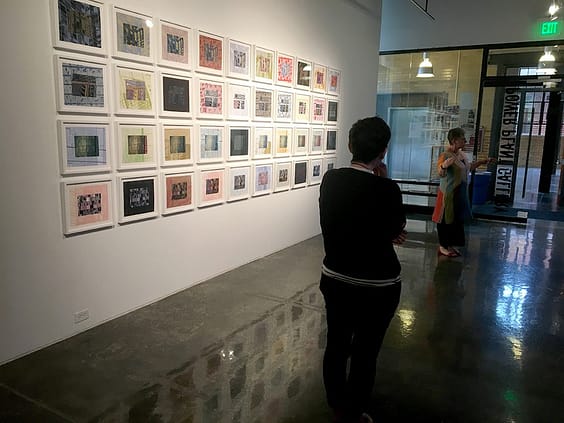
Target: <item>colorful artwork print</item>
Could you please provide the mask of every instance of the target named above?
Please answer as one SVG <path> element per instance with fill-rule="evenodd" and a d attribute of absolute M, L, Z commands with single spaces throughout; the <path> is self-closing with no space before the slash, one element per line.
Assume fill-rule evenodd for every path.
<path fill-rule="evenodd" d="M 296 95 L 296 105 L 295 114 L 296 112 L 295 120 L 302 122 L 309 122 L 310 104 L 311 100 L 309 96 L 301 95 Z"/>
<path fill-rule="evenodd" d="M 312 103 L 312 121 L 318 123 L 324 123 L 325 119 L 326 100 L 321 98 L 313 98 Z"/>
<path fill-rule="evenodd" d="M 76 106 L 98 108 L 105 108 L 104 85 L 104 72 L 103 67 L 62 61 L 62 65 L 63 101 L 65 106 Z"/>
<path fill-rule="evenodd" d="M 164 111 L 181 112 L 186 113 L 190 113 L 190 81 L 186 79 L 163 76 L 162 80 L 163 90 L 163 107 Z"/>
<path fill-rule="evenodd" d="M 119 105 L 122 110 L 131 111 L 149 111 L 153 110 L 152 74 L 148 72 L 137 71 L 124 68 L 117 68 L 119 77 Z"/>
<path fill-rule="evenodd" d="M 154 212 L 155 210 L 155 195 L 154 178 L 129 181 L 123 181 L 123 214 L 125 217 Z"/>
<path fill-rule="evenodd" d="M 272 165 L 271 164 L 267 165 L 255 165 L 255 181 L 254 192 L 256 196 L 256 194 L 265 193 L 271 191 L 272 179 Z"/>
<path fill-rule="evenodd" d="M 191 160 L 191 132 L 190 128 L 179 128 L 165 127 L 163 131 L 164 162 L 181 161 Z"/>
<path fill-rule="evenodd" d="M 274 192 L 279 191 L 288 190 L 290 186 L 291 180 L 291 162 L 285 162 L 283 163 L 276 163 L 274 170 Z"/>
<path fill-rule="evenodd" d="M 288 155 L 291 151 L 291 146 L 292 128 L 276 128 L 275 135 L 275 141 L 276 139 L 275 148 L 275 153 L 277 156 Z"/>
<path fill-rule="evenodd" d="M 66 222 L 65 229 L 66 234 L 83 231 L 112 224 L 112 209 L 110 204 L 111 194 L 111 186 L 109 181 L 104 182 L 96 182 L 72 184 L 66 184 L 65 191 Z"/>
<path fill-rule="evenodd" d="M 98 6 L 73 0 L 58 0 L 58 6 L 59 40 L 65 42 L 96 48 L 102 48 L 101 10 Z"/>
<path fill-rule="evenodd" d="M 223 201 L 223 194 L 224 170 L 217 170 L 215 171 L 205 171 L 201 173 L 201 179 L 200 206 L 215 204 Z"/>
<path fill-rule="evenodd" d="M 202 34 L 199 34 L 199 66 L 202 68 L 206 68 L 218 71 L 222 71 L 223 55 L 223 41 L 219 39 Z"/>
<path fill-rule="evenodd" d="M 199 110 L 200 114 L 215 115 L 221 116 L 223 111 L 223 85 L 210 82 L 200 82 L 200 105 Z"/>
<path fill-rule="evenodd" d="M 192 203 L 192 174 L 186 175 L 167 175 L 165 184 L 166 194 L 166 209 L 190 206 Z"/>
<path fill-rule="evenodd" d="M 223 135 L 222 128 L 216 127 L 200 127 L 200 159 L 205 160 L 222 159 L 223 155 L 222 153 L 223 149 Z"/>
<path fill-rule="evenodd" d="M 293 98 L 291 93 L 278 92 L 276 98 L 276 120 L 291 120 L 293 109 L 292 104 Z"/>
<path fill-rule="evenodd" d="M 272 119 L 272 108 L 273 92 L 268 90 L 264 90 L 256 89 L 255 94 L 255 118 Z"/>
<path fill-rule="evenodd" d="M 287 56 L 279 54 L 277 58 L 277 82 L 289 85 L 293 84 L 294 66 L 294 58 Z"/>
<path fill-rule="evenodd" d="M 327 78 L 327 92 L 330 94 L 335 94 L 335 95 L 339 94 L 340 90 L 340 86 L 341 76 L 339 71 L 332 69 L 328 69 Z"/>
<path fill-rule="evenodd" d="M 313 86 L 312 84 L 313 90 L 318 91 L 325 92 L 326 88 L 326 77 L 327 71 L 325 67 L 319 65 L 315 65 L 313 72 L 313 80 L 312 78 Z"/>
<path fill-rule="evenodd" d="M 266 156 L 270 156 L 272 152 L 272 140 L 273 132 L 272 128 L 255 128 L 254 134 L 255 146 L 255 152 L 254 157 Z"/>
<path fill-rule="evenodd" d="M 66 126 L 65 131 L 66 168 L 77 168 L 95 166 L 104 166 L 109 165 L 107 152 L 107 128 L 103 126 Z"/>
<path fill-rule="evenodd" d="M 162 23 L 161 26 L 161 52 L 162 59 L 188 65 L 189 61 L 189 57 L 188 53 L 189 49 L 189 33 L 187 29 L 182 29 Z"/>
<path fill-rule="evenodd" d="M 272 81 L 273 77 L 274 53 L 270 51 L 257 48 L 255 50 L 255 77 L 259 80 L 265 80 Z"/>
<path fill-rule="evenodd" d="M 143 18 L 116 11 L 117 51 L 123 53 L 150 58 L 151 56 L 150 29 L 147 25 L 146 18 Z"/>
<path fill-rule="evenodd" d="M 154 142 L 155 136 L 155 127 L 147 126 L 140 127 L 124 125 L 120 127 L 121 141 L 120 166 L 131 167 L 144 167 L 154 164 L 155 160 L 155 156 L 154 152 L 155 148 Z"/>
<path fill-rule="evenodd" d="M 230 40 L 229 47 L 229 72 L 231 76 L 248 77 L 250 72 L 249 66 L 250 64 L 250 47 L 248 44 L 238 43 Z"/>
<path fill-rule="evenodd" d="M 249 165 L 244 167 L 231 168 L 229 172 L 230 177 L 229 178 L 229 200 L 235 200 L 240 199 L 247 198 L 249 194 L 250 176 L 250 169 Z"/>

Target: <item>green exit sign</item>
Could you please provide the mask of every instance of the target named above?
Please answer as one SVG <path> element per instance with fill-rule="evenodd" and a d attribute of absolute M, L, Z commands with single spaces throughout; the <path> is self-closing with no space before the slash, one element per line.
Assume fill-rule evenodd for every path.
<path fill-rule="evenodd" d="M 560 29 L 561 25 L 560 21 L 556 20 L 552 21 L 543 21 L 540 23 L 540 27 L 539 34 L 541 37 L 548 37 L 558 35 L 560 34 Z"/>

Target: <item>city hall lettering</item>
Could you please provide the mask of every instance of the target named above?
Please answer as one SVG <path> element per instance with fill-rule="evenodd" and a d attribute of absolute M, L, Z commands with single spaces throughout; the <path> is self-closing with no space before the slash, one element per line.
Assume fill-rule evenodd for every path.
<path fill-rule="evenodd" d="M 504 97 L 502 121 L 499 144 L 495 189 L 495 195 L 511 196 L 511 194 L 514 178 L 514 173 L 516 161 L 515 153 L 517 137 L 517 129 L 519 117 L 519 109 L 521 97 L 521 93 L 511 89 L 506 89 Z"/>

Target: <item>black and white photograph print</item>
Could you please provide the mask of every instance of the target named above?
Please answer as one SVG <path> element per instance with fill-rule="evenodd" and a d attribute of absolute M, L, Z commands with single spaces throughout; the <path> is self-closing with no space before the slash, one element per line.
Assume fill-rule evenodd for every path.
<path fill-rule="evenodd" d="M 184 78 L 176 77 L 169 75 L 162 75 L 162 111 L 165 116 L 168 112 L 175 112 L 171 115 L 176 115 L 188 117 L 191 113 L 190 102 L 190 78 Z"/>
<path fill-rule="evenodd" d="M 139 174 L 139 176 L 128 175 L 119 177 L 120 193 L 120 214 L 119 223 L 124 223 L 154 217 L 156 217 L 158 213 L 156 200 L 157 196 L 156 175 L 152 174 L 151 175 Z"/>

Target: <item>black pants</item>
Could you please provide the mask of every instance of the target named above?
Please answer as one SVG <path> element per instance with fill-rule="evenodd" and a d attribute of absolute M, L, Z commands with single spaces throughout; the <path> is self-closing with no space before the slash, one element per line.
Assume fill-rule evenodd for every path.
<path fill-rule="evenodd" d="M 451 223 L 453 224 L 439 223 L 437 225 L 437 232 L 440 245 L 445 248 L 456 246 L 464 247 L 465 243 L 465 237 L 464 222 L 456 223 Z"/>
<path fill-rule="evenodd" d="M 329 406 L 335 410 L 340 410 L 357 416 L 368 408 L 375 377 L 377 357 L 385 334 L 399 302 L 401 287 L 400 283 L 387 287 L 362 287 L 349 284 L 322 275 L 320 287 L 325 299 L 327 315 L 327 342 L 323 364 L 323 377 Z M 350 369 L 347 377 L 347 362 L 350 355 Z"/>

